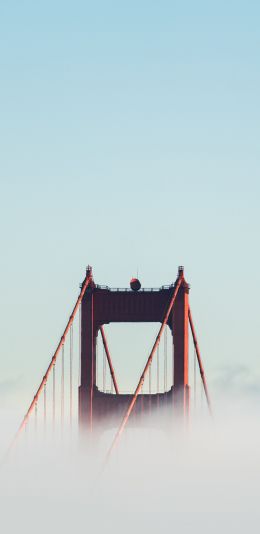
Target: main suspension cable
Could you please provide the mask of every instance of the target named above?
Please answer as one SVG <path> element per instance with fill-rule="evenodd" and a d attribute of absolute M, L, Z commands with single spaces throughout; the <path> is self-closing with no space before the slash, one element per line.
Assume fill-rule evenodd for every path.
<path fill-rule="evenodd" d="M 192 318 L 192 316 L 190 308 L 189 307 L 188 313 L 189 321 L 192 334 L 193 338 L 194 346 L 196 351 L 200 372 L 202 382 L 209 411 L 212 416 L 212 412 L 210 399 L 207 384 L 204 370 L 201 357 L 198 343 L 194 326 Z"/>
<path fill-rule="evenodd" d="M 101 335 L 103 343 L 103 374 L 104 372 L 104 368 L 106 373 L 106 362 L 104 362 L 105 354 L 108 363 L 111 377 L 112 378 L 114 387 L 116 394 L 119 394 L 119 390 L 112 361 L 107 342 L 103 325 L 101 325 L 100 328 Z M 104 374 L 103 376 L 103 385 L 104 387 L 104 382 L 106 382 L 106 375 L 104 380 Z"/>
<path fill-rule="evenodd" d="M 64 331 L 56 350 L 38 388 L 34 397 L 22 421 L 18 430 L 13 439 L 7 452 L 7 455 L 14 445 L 18 437 L 18 436 L 25 426 L 31 414 L 38 399 L 42 392 L 58 356 L 62 346 L 64 343 L 67 335 L 69 331 L 70 327 L 73 322 L 78 309 L 87 288 L 93 280 L 92 275 L 92 268 L 88 267 L 86 276 L 81 288 L 81 290 L 77 300 Z"/>

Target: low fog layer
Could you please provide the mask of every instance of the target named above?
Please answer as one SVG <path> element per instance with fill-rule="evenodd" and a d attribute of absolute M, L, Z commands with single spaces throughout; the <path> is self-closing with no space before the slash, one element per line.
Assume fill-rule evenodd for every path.
<path fill-rule="evenodd" d="M 259 417 L 255 404 L 244 399 L 233 403 L 229 400 L 222 403 L 212 422 L 205 413 L 203 418 L 192 419 L 188 427 L 180 429 L 175 425 L 169 433 L 158 431 L 157 426 L 163 421 L 154 419 L 154 425 L 148 429 L 128 429 L 105 467 L 103 462 L 105 453 L 113 437 L 113 431 L 106 432 L 98 443 L 89 448 L 79 443 L 76 435 L 62 443 L 60 436 L 45 441 L 38 437 L 19 443 L 14 454 L 1 466 L 1 521 L 3 532 L 19 533 L 46 532 L 104 532 L 108 533 L 153 532 L 233 533 L 256 532 L 260 519 L 259 491 L 260 440 Z M 170 416 L 164 415 L 164 421 L 170 429 L 172 423 Z"/>

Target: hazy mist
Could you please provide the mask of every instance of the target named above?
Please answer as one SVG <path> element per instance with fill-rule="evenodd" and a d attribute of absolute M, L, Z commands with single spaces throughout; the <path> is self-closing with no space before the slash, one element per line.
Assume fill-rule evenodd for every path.
<path fill-rule="evenodd" d="M 48 440 L 32 437 L 25 443 L 22 438 L 15 450 L 1 468 L 1 514 L 5 532 L 68 532 L 80 530 L 96 532 L 164 532 L 168 531 L 204 533 L 255 532 L 260 518 L 259 499 L 260 432 L 258 415 L 253 402 L 248 398 L 242 397 L 235 403 L 226 396 L 218 401 L 214 420 L 210 420 L 206 412 L 202 417 L 195 418 L 185 427 L 173 420 L 169 414 L 160 416 L 150 428 L 128 429 L 108 462 L 104 467 L 104 457 L 113 437 L 114 431 L 105 432 L 100 440 L 91 447 L 78 442 L 77 434 L 61 443 L 60 435 Z M 166 423 L 170 430 L 166 433 L 157 428 Z"/>

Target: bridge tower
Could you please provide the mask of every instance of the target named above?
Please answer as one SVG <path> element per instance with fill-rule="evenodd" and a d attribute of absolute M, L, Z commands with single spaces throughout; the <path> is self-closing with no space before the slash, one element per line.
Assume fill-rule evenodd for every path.
<path fill-rule="evenodd" d="M 179 267 L 177 278 L 174 284 L 156 289 L 141 289 L 141 283 L 136 279 L 132 279 L 129 289 L 115 289 L 95 284 L 91 267 L 88 267 L 80 292 L 53 355 L 14 438 L 10 447 L 12 449 L 22 431 L 25 431 L 34 413 L 34 431 L 37 429 L 40 415 L 45 433 L 51 416 L 52 433 L 56 424 L 56 400 L 60 402 L 59 423 L 62 433 L 64 429 L 65 397 L 65 389 L 68 391 L 67 413 L 71 433 L 73 426 L 73 324 L 76 316 L 81 307 L 81 315 L 79 316 L 80 336 L 81 379 L 79 389 L 78 417 L 80 430 L 91 434 L 94 430 L 99 432 L 111 426 L 119 427 L 107 455 L 108 459 L 127 424 L 134 427 L 140 419 L 142 426 L 149 425 L 155 421 L 148 416 L 165 408 L 176 416 L 185 420 L 189 412 L 189 330 L 191 331 L 195 352 L 209 412 L 212 414 L 211 405 L 204 369 L 189 303 L 189 286 L 185 280 L 183 267 Z M 152 322 L 161 323 L 154 343 L 136 387 L 132 394 L 122 394 L 119 390 L 107 344 L 104 329 L 105 324 L 124 322 Z M 170 329 L 172 336 L 173 374 L 171 387 L 162 393 L 158 387 L 159 367 L 157 365 L 157 392 L 152 394 L 151 381 L 151 366 L 155 354 L 159 355 L 158 349 L 162 335 L 166 328 Z M 115 393 L 99 390 L 97 382 L 97 337 L 100 330 L 114 386 Z M 149 375 L 149 393 L 144 394 L 142 389 L 147 372 Z M 194 400 L 196 396 L 196 372 L 194 359 Z M 65 388 L 65 377 L 69 380 L 69 388 Z M 66 353 L 69 358 L 69 366 L 65 365 Z M 164 418 L 155 418 L 161 425 Z M 65 344 L 68 337 L 69 343 L 66 350 Z M 57 368 L 57 364 L 60 355 L 60 364 Z M 57 371 L 60 373 L 58 382 Z"/>
<path fill-rule="evenodd" d="M 176 282 L 169 286 L 163 286 L 159 289 L 142 289 L 135 291 L 131 289 L 113 289 L 95 284 L 91 268 L 87 269 L 87 276 L 91 277 L 91 282 L 85 292 L 81 305 L 81 382 L 79 388 L 79 422 L 81 430 L 91 432 L 99 427 L 106 428 L 111 422 L 121 417 L 131 401 L 132 395 L 120 394 L 112 394 L 101 391 L 97 388 L 96 352 L 98 331 L 105 325 L 110 323 L 133 322 L 163 322 L 166 313 L 177 283 L 181 278 L 181 283 L 167 321 L 167 327 L 171 330 L 173 347 L 173 367 L 174 371 L 173 382 L 169 390 L 164 393 L 157 393 L 150 395 L 139 393 L 135 407 L 134 422 L 141 411 L 158 409 L 158 405 L 163 406 L 167 405 L 172 407 L 174 413 L 186 417 L 189 410 L 189 379 L 188 375 L 189 361 L 189 286 L 185 280 L 183 267 L 179 267 L 178 276 Z"/>

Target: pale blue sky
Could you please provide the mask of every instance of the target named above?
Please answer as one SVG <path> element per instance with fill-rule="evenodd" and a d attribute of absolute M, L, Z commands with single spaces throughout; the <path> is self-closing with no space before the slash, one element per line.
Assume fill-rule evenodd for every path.
<path fill-rule="evenodd" d="M 27 392 L 29 398 L 49 359 L 74 302 L 87 264 L 92 263 L 96 282 L 116 286 L 125 286 L 138 267 L 143 286 L 158 286 L 175 280 L 178 265 L 184 263 L 187 279 L 191 284 L 191 300 L 209 379 L 213 383 L 217 376 L 247 366 L 252 374 L 245 379 L 254 382 L 259 368 L 259 287 L 260 283 L 259 228 L 259 180 L 260 8 L 258 2 L 242 1 L 220 2 L 82 2 L 33 2 L 19 0 L 0 3 L 1 212 L 1 380 L 12 395 Z"/>

